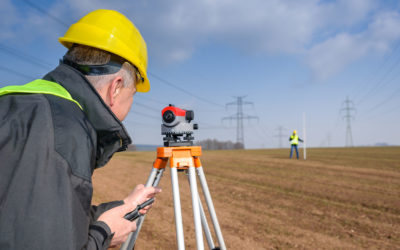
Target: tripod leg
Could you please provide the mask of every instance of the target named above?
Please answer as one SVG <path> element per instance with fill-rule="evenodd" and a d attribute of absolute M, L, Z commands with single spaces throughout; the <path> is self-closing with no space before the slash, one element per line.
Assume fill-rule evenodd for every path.
<path fill-rule="evenodd" d="M 203 192 L 210 215 L 214 228 L 220 247 L 221 250 L 226 250 L 226 248 L 222 234 L 214 207 L 208 187 L 205 176 L 202 166 L 196 168 L 199 178 Z"/>
<path fill-rule="evenodd" d="M 137 230 L 129 234 L 128 238 L 122 245 L 120 249 L 121 250 L 129 250 L 133 249 L 134 246 L 139 233 L 146 215 L 142 215 L 144 216 L 140 216 L 136 223 L 137 223 Z M 153 186 L 158 186 L 158 184 L 160 180 L 165 169 L 163 167 L 162 169 L 152 168 L 152 170 L 148 179 L 145 185 L 146 187 Z"/>
<path fill-rule="evenodd" d="M 200 214 L 199 203 L 199 199 L 197 187 L 196 174 L 195 168 L 194 166 L 190 166 L 188 171 L 189 173 L 189 180 L 192 199 L 192 203 L 194 219 L 195 231 L 196 235 L 197 247 L 198 250 L 203 250 L 204 248 L 202 230 Z"/>
<path fill-rule="evenodd" d="M 200 197 L 199 199 L 199 204 L 201 216 L 202 224 L 204 233 L 206 237 L 207 242 L 210 249 L 214 249 L 215 247 L 210 230 L 208 224 L 203 207 L 201 203 Z"/>
<path fill-rule="evenodd" d="M 182 220 L 181 207 L 179 189 L 178 179 L 177 168 L 175 167 L 171 167 L 171 180 L 173 196 L 174 205 L 175 219 L 176 229 L 177 245 L 179 250 L 181 250 L 185 249 L 184 240 L 183 227 Z"/>
<path fill-rule="evenodd" d="M 202 205 L 200 197 L 198 195 L 198 199 L 199 205 L 200 213 L 202 225 L 203 230 L 206 237 L 207 243 L 210 249 L 214 249 L 215 246 L 213 241 L 212 236 L 210 231 L 205 213 Z M 190 184 L 190 179 L 188 175 L 189 186 Z"/>

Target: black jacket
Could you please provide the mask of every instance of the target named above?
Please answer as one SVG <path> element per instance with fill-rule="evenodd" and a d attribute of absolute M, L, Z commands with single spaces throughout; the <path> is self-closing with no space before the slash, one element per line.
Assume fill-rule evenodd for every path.
<path fill-rule="evenodd" d="M 99 215 L 106 210 L 123 203 L 122 201 L 103 204 L 97 207 L 91 206 L 92 192 L 91 176 L 95 168 L 104 166 L 116 151 L 124 150 L 131 141 L 124 127 L 102 100 L 95 90 L 82 74 L 65 64 L 62 64 L 43 78 L 61 84 L 82 107 L 83 111 L 74 102 L 52 95 L 37 94 L 19 95 L 8 95 L 0 97 L 0 249 L 106 249 L 109 245 L 112 236 L 109 228 L 105 223 L 96 221 Z"/>

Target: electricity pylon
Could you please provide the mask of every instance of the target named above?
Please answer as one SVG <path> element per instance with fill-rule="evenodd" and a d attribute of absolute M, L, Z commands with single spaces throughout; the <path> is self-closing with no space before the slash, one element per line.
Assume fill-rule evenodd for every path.
<path fill-rule="evenodd" d="M 354 107 L 354 103 L 347 97 L 345 101 L 342 103 L 342 107 L 340 111 L 341 113 L 344 112 L 343 119 L 345 119 L 347 124 L 346 127 L 346 144 L 345 142 L 346 147 L 352 147 L 353 145 L 353 141 L 351 129 L 351 120 L 355 118 L 354 117 L 356 110 Z"/>
<path fill-rule="evenodd" d="M 274 130 L 278 130 L 279 132 L 277 133 L 279 134 L 274 136 L 279 138 L 279 148 L 282 148 L 282 138 L 283 138 L 287 135 L 285 135 L 281 132 L 286 131 L 287 131 L 287 129 L 281 126 L 280 126 Z"/>
<path fill-rule="evenodd" d="M 222 118 L 222 120 L 236 120 L 237 124 L 236 126 L 237 128 L 237 132 L 236 143 L 240 143 L 244 146 L 244 133 L 243 120 L 245 119 L 249 120 L 254 119 L 260 119 L 256 116 L 253 116 L 247 115 L 243 113 L 243 106 L 246 105 L 253 105 L 253 103 L 251 102 L 244 101 L 242 100 L 246 97 L 244 96 L 237 96 L 235 102 L 227 103 L 226 106 L 227 107 L 231 105 L 236 105 L 237 107 L 237 113 L 230 116 Z"/>

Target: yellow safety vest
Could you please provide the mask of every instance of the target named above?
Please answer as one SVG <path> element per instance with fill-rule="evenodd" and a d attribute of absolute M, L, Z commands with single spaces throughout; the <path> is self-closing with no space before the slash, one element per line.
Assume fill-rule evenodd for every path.
<path fill-rule="evenodd" d="M 298 145 L 298 140 L 299 142 L 298 138 L 299 139 L 298 135 L 293 135 L 289 138 L 292 139 L 290 141 L 292 145 Z"/>
<path fill-rule="evenodd" d="M 53 82 L 41 79 L 37 79 L 24 85 L 12 85 L 0 88 L 0 96 L 16 93 L 33 94 L 37 93 L 38 94 L 48 94 L 57 96 L 66 99 L 75 103 L 80 107 L 78 108 L 83 109 L 79 103 L 71 97 L 70 93 L 58 83 Z"/>

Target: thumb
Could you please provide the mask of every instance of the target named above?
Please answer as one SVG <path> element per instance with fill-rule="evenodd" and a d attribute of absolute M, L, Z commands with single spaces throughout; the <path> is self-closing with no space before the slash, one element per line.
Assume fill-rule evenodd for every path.
<path fill-rule="evenodd" d="M 125 216 L 128 213 L 132 211 L 136 208 L 133 204 L 130 203 L 126 203 L 118 207 L 119 208 L 118 211 L 118 215 L 122 216 L 121 217 Z"/>

